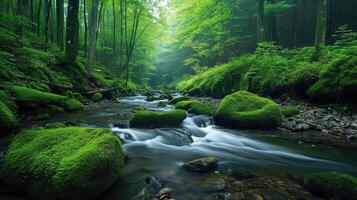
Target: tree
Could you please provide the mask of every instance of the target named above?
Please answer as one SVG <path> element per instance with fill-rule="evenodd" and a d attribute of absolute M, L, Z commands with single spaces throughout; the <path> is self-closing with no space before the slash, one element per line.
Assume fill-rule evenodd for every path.
<path fill-rule="evenodd" d="M 62 0 L 56 0 L 56 11 L 57 29 L 57 44 L 60 48 L 62 51 L 64 47 L 64 1 Z"/>
<path fill-rule="evenodd" d="M 88 27 L 87 12 L 87 7 L 86 0 L 84 0 L 83 3 L 83 8 L 84 24 L 84 53 L 86 58 L 87 54 L 87 45 L 88 37 L 87 39 L 88 31 Z"/>
<path fill-rule="evenodd" d="M 319 60 L 320 54 L 321 46 L 324 46 L 326 41 L 326 33 L 327 19 L 328 5 L 327 0 L 320 0 L 319 5 L 317 16 L 316 28 L 315 35 L 315 49 L 314 53 L 312 57 L 312 61 L 316 61 Z"/>
<path fill-rule="evenodd" d="M 258 4 L 257 21 L 257 42 L 263 42 L 264 40 L 264 0 L 258 0 Z"/>
<path fill-rule="evenodd" d="M 47 51 L 49 39 L 49 24 L 50 20 L 51 8 L 52 0 L 45 0 L 45 9 L 46 13 L 45 20 L 45 51 Z"/>
<path fill-rule="evenodd" d="M 115 6 L 115 0 L 113 0 L 112 3 L 113 20 L 113 52 L 115 56 L 116 53 L 116 21 Z"/>
<path fill-rule="evenodd" d="M 66 37 L 65 54 L 68 62 L 72 63 L 75 62 L 77 56 L 78 50 L 78 44 L 79 22 L 78 17 L 79 5 L 79 1 L 77 0 L 70 0 L 68 1 L 67 22 Z"/>
<path fill-rule="evenodd" d="M 98 0 L 93 0 L 92 3 L 92 7 L 89 25 L 89 45 L 88 49 L 87 66 L 87 71 L 90 77 L 91 75 L 92 77 L 92 73 L 94 62 L 94 57 L 96 45 L 96 36 L 98 20 Z"/>
<path fill-rule="evenodd" d="M 37 36 L 40 36 L 41 18 L 41 14 L 42 4 L 42 0 L 39 0 L 37 11 L 37 21 L 36 19 L 37 23 Z"/>

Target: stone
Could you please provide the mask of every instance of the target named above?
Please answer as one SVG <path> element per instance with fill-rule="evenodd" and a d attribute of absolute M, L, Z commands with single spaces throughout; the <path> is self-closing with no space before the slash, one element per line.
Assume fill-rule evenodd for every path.
<path fill-rule="evenodd" d="M 171 198 L 173 190 L 172 188 L 166 187 L 162 189 L 154 196 L 157 198 L 162 199 L 163 196 L 167 198 Z"/>
<path fill-rule="evenodd" d="M 217 167 L 218 159 L 214 157 L 205 157 L 207 158 L 202 158 L 194 160 L 191 161 L 184 164 L 183 167 L 188 170 L 193 171 L 202 172 L 206 172 L 214 169 Z"/>
<path fill-rule="evenodd" d="M 308 124 L 304 123 L 300 123 L 296 126 L 296 130 L 308 130 L 310 127 Z"/>

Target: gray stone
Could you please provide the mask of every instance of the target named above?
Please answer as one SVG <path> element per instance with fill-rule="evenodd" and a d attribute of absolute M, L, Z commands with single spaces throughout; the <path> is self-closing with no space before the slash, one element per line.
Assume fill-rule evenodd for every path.
<path fill-rule="evenodd" d="M 218 159 L 214 157 L 205 157 L 207 158 L 202 158 L 191 161 L 184 164 L 183 167 L 188 170 L 200 172 L 204 172 L 212 170 L 216 168 L 217 167 Z"/>
<path fill-rule="evenodd" d="M 308 124 L 304 123 L 299 123 L 296 127 L 297 130 L 308 130 L 310 127 Z"/>

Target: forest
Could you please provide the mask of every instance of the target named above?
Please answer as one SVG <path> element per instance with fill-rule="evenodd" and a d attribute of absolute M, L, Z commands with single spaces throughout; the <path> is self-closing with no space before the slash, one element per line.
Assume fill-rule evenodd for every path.
<path fill-rule="evenodd" d="M 357 0 L 0 0 L 0 199 L 13 200 L 88 199 L 119 200 L 282 200 L 357 200 Z"/>

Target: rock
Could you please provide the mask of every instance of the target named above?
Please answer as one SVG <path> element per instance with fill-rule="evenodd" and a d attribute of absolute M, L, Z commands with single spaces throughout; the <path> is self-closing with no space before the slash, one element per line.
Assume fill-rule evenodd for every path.
<path fill-rule="evenodd" d="M 190 101 L 181 101 L 176 104 L 176 108 L 178 109 L 182 109 L 194 114 L 201 115 L 208 115 L 212 114 L 213 109 L 214 111 L 214 106 L 210 104 L 207 104 L 194 100 Z"/>
<path fill-rule="evenodd" d="M 236 168 L 232 170 L 233 169 L 229 169 L 227 172 L 227 176 L 231 176 L 237 179 L 244 179 L 251 178 L 255 177 L 255 173 L 252 171 L 248 169 L 239 167 L 240 168 Z"/>
<path fill-rule="evenodd" d="M 76 127 L 65 127 L 67 128 L 43 129 L 27 129 L 18 134 L 12 142 L 7 152 L 3 163 L 0 169 L 0 180 L 5 185 L 7 190 L 24 192 L 32 199 L 94 199 L 98 197 L 116 181 L 119 176 L 124 164 L 124 158 L 119 139 L 113 132 L 108 129 L 97 128 L 99 129 Z"/>
<path fill-rule="evenodd" d="M 307 188 L 317 195 L 323 197 L 327 199 L 344 200 L 352 200 L 356 199 L 357 195 L 357 178 L 353 176 L 340 172 L 324 172 L 322 173 L 318 173 L 307 176 L 304 181 L 305 187 Z"/>
<path fill-rule="evenodd" d="M 218 108 L 214 117 L 215 122 L 220 125 L 227 126 L 235 128 L 254 129 L 273 129 L 280 125 L 282 121 L 282 114 L 277 104 L 271 100 L 267 99 L 245 91 L 239 91 L 225 97 L 221 102 Z"/>
<path fill-rule="evenodd" d="M 170 187 L 166 187 L 162 189 L 155 195 L 156 198 L 161 199 L 163 198 L 161 197 L 170 198 L 171 198 L 173 190 L 174 189 L 168 188 Z"/>
<path fill-rule="evenodd" d="M 228 184 L 227 177 L 224 176 L 220 174 L 213 174 L 205 178 L 204 181 L 200 183 L 201 184 L 197 186 L 204 191 L 211 192 L 217 192 L 225 190 L 228 186 Z"/>
<path fill-rule="evenodd" d="M 19 122 L 17 118 L 10 108 L 4 103 L 0 100 L 0 125 L 1 123 L 0 130 L 0 135 L 5 135 L 5 134 L 10 132 L 14 129 L 19 125 Z"/>
<path fill-rule="evenodd" d="M 191 161 L 184 164 L 183 167 L 188 170 L 193 171 L 201 172 L 205 172 L 213 170 L 217 167 L 218 159 L 214 157 L 205 157 L 207 158 L 202 158 Z"/>
<path fill-rule="evenodd" d="M 281 110 L 282 114 L 286 117 L 291 117 L 300 113 L 301 112 L 297 109 L 293 107 L 285 107 L 287 108 L 282 108 Z"/>
<path fill-rule="evenodd" d="M 307 130 L 311 127 L 307 124 L 305 123 L 300 123 L 296 125 L 296 130 L 301 130 L 299 131 Z"/>
<path fill-rule="evenodd" d="M 357 114 L 354 114 L 352 117 L 353 120 L 357 120 Z"/>
<path fill-rule="evenodd" d="M 92 95 L 91 100 L 94 102 L 99 102 L 103 97 L 103 96 L 100 92 L 96 92 L 96 93 Z"/>
<path fill-rule="evenodd" d="M 183 110 L 178 109 L 168 112 L 164 112 L 144 111 L 140 111 L 134 114 L 132 118 L 129 123 L 130 127 L 143 128 L 152 128 L 173 127 L 178 127 L 183 121 L 186 117 L 186 112 Z"/>

